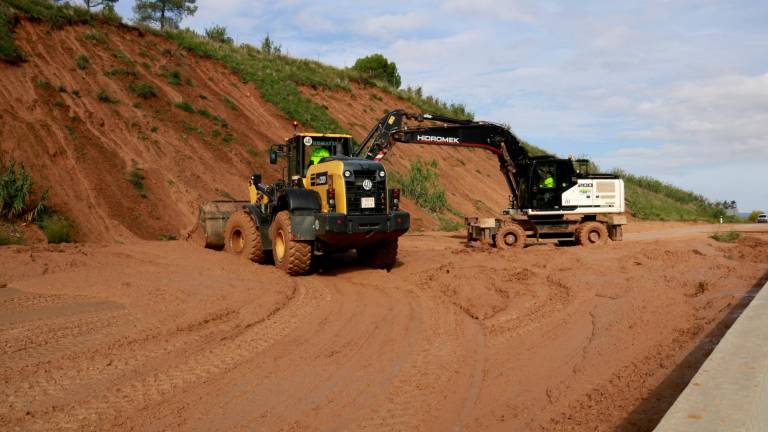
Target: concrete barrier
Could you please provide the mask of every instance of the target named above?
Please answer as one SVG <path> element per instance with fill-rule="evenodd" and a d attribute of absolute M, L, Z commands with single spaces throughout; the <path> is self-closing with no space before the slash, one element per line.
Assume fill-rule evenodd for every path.
<path fill-rule="evenodd" d="M 749 432 L 768 431 L 768 288 L 768 283 L 759 292 L 726 334 L 658 425 L 653 432 L 722 432 Z"/>

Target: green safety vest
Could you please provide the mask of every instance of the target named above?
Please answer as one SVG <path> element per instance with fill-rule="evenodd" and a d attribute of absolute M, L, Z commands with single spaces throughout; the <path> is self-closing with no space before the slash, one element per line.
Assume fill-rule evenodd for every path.
<path fill-rule="evenodd" d="M 316 165 L 323 158 L 328 157 L 330 156 L 330 152 L 325 148 L 320 147 L 322 148 L 316 148 L 313 152 L 311 157 L 312 165 Z"/>
<path fill-rule="evenodd" d="M 554 178 L 552 176 L 548 176 L 540 185 L 540 187 L 545 188 L 554 188 L 555 184 L 554 182 Z"/>

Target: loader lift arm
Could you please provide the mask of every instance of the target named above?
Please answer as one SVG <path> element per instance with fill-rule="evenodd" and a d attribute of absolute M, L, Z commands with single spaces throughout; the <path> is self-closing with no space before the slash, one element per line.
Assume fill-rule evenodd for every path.
<path fill-rule="evenodd" d="M 529 162 L 529 155 L 518 138 L 508 128 L 495 123 L 456 119 L 440 115 L 409 113 L 403 110 L 395 110 L 384 116 L 370 131 L 357 151 L 356 156 L 378 161 L 382 159 L 393 146 L 398 143 L 477 148 L 489 151 L 497 156 L 502 174 L 510 191 L 512 208 L 521 208 L 519 200 L 520 196 L 519 186 L 515 175 L 518 165 Z M 404 124 L 404 120 L 410 120 L 422 123 L 426 121 L 435 123 L 429 126 L 410 127 Z"/>

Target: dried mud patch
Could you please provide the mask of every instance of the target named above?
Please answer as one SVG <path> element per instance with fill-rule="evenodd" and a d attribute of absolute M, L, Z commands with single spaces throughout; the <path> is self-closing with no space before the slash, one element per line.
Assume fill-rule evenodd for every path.
<path fill-rule="evenodd" d="M 733 246 L 719 246 L 718 250 L 725 254 L 726 258 L 737 261 L 763 264 L 768 263 L 768 242 L 763 237 L 751 236 L 745 236 L 737 241 Z"/>

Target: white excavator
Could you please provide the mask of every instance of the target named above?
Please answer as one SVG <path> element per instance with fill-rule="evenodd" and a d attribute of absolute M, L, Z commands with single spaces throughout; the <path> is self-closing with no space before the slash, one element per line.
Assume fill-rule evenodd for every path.
<path fill-rule="evenodd" d="M 463 120 L 437 115 L 410 113 L 403 110 L 395 110 L 384 116 L 369 133 L 358 148 L 356 156 L 378 161 L 397 143 L 477 148 L 491 152 L 498 158 L 500 169 L 510 192 L 509 206 L 501 212 L 503 217 L 486 218 L 472 217 L 466 218 L 468 241 L 483 241 L 502 249 L 524 247 L 527 241 L 539 241 L 549 239 L 572 241 L 584 246 L 605 243 L 608 239 L 622 241 L 623 226 L 627 223 L 623 180 L 612 174 L 591 173 L 589 160 L 559 159 L 552 156 L 531 156 L 520 141 L 507 127 L 490 122 Z"/>

